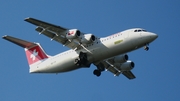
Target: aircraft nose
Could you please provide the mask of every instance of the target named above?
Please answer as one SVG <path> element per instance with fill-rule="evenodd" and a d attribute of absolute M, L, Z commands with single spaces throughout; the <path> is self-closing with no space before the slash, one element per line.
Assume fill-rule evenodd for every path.
<path fill-rule="evenodd" d="M 151 32 L 147 32 L 145 33 L 141 33 L 141 37 L 144 41 L 149 42 L 151 42 L 155 40 L 158 36 L 157 34 Z"/>
<path fill-rule="evenodd" d="M 152 40 L 156 40 L 154 39 L 158 38 L 158 35 L 154 33 L 148 33 L 151 35 L 149 35 Z"/>
<path fill-rule="evenodd" d="M 159 36 L 157 34 L 150 32 L 146 32 L 148 33 L 141 33 L 141 35 L 147 38 L 151 38 L 149 39 L 154 40 Z"/>

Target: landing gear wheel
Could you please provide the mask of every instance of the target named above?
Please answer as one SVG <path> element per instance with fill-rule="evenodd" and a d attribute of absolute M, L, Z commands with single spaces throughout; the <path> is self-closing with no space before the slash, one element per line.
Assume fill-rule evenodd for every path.
<path fill-rule="evenodd" d="M 95 75 L 98 77 L 101 75 L 101 71 L 97 69 L 95 69 L 93 73 Z"/>
<path fill-rule="evenodd" d="M 144 50 L 148 51 L 149 49 L 149 47 L 148 46 L 144 46 Z"/>
<path fill-rule="evenodd" d="M 149 49 L 148 44 L 149 46 L 148 42 L 146 45 L 145 43 L 144 50 L 148 51 Z"/>

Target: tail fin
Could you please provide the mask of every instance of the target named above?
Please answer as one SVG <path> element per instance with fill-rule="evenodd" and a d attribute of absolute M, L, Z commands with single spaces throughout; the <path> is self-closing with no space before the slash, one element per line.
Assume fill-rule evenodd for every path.
<path fill-rule="evenodd" d="M 41 61 L 47 58 L 48 58 L 48 57 L 44 51 L 41 47 L 40 44 L 36 43 L 38 44 L 32 47 L 27 49 L 26 47 L 25 50 L 26 55 L 29 65 L 30 65 L 39 61 Z"/>
<path fill-rule="evenodd" d="M 5 35 L 4 37 L 3 35 L 3 39 L 5 39 L 11 42 L 24 48 L 25 50 L 26 55 L 29 65 L 31 65 L 37 62 L 39 62 L 43 60 L 48 58 L 48 56 L 44 51 L 40 45 L 39 43 L 35 43 L 26 41 L 24 40 L 9 36 Z"/>

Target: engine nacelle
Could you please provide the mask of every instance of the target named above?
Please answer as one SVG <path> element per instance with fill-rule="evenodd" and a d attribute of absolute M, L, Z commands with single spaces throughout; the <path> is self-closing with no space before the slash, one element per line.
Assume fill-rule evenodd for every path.
<path fill-rule="evenodd" d="M 77 29 L 72 29 L 68 31 L 66 35 L 66 38 L 69 39 L 74 39 L 78 38 L 81 34 L 81 32 Z"/>
<path fill-rule="evenodd" d="M 133 63 L 135 62 L 129 61 L 126 62 L 121 64 L 120 63 L 116 63 L 115 66 L 118 67 L 119 70 L 122 71 L 129 71 L 134 68 L 135 64 Z"/>
<path fill-rule="evenodd" d="M 128 61 L 124 63 L 120 66 L 120 69 L 123 71 L 129 71 L 134 68 L 135 65 L 134 62 L 130 61 Z"/>
<path fill-rule="evenodd" d="M 114 57 L 114 62 L 117 63 L 123 63 L 127 61 L 128 59 L 128 55 L 126 54 L 122 54 L 124 55 L 121 55 Z"/>
<path fill-rule="evenodd" d="M 96 39 L 94 35 L 90 34 L 84 34 L 86 35 L 82 36 L 81 43 L 86 43 L 86 44 L 94 42 L 95 40 Z"/>

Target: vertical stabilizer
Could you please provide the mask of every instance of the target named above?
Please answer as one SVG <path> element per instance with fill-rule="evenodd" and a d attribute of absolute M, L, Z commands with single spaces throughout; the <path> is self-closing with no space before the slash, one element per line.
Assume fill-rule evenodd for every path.
<path fill-rule="evenodd" d="M 25 51 L 26 55 L 29 65 L 33 65 L 32 64 L 37 62 L 40 61 L 44 60 L 44 59 L 48 58 L 48 57 L 40 45 L 40 44 L 37 43 L 37 45 L 31 48 L 25 48 Z"/>
<path fill-rule="evenodd" d="M 24 48 L 25 50 L 26 55 L 28 62 L 31 68 L 31 65 L 37 62 L 40 62 L 48 58 L 48 56 L 44 51 L 40 45 L 41 44 L 37 43 L 30 42 L 20 39 L 10 36 L 5 35 L 4 37 L 3 35 L 3 39 L 5 39 L 15 44 Z"/>

